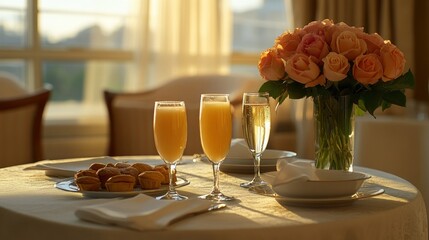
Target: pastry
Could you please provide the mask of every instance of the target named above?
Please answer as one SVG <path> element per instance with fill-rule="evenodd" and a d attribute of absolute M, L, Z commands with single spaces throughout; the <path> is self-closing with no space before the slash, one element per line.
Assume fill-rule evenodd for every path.
<path fill-rule="evenodd" d="M 125 168 L 121 168 L 119 169 L 122 175 L 123 174 L 130 175 L 134 177 L 136 182 L 136 186 L 137 184 L 138 186 L 139 182 L 138 178 L 139 172 L 136 168 L 132 167 L 127 167 Z"/>
<path fill-rule="evenodd" d="M 90 165 L 89 169 L 91 169 L 96 171 L 106 166 L 105 164 L 99 163 L 94 163 Z"/>
<path fill-rule="evenodd" d="M 101 187 L 104 188 L 105 188 L 105 184 L 108 179 L 113 176 L 118 175 L 121 173 L 119 169 L 114 167 L 105 167 L 100 169 L 96 172 L 99 178 L 101 183 Z"/>
<path fill-rule="evenodd" d="M 150 165 L 143 163 L 135 163 L 130 166 L 136 168 L 139 172 L 140 173 L 147 171 L 153 170 L 153 167 Z"/>
<path fill-rule="evenodd" d="M 131 165 L 127 163 L 121 162 L 119 162 L 115 164 L 114 167 L 119 168 L 124 168 L 132 166 Z"/>
<path fill-rule="evenodd" d="M 165 179 L 163 174 L 158 171 L 146 171 L 138 175 L 140 184 L 142 189 L 157 189 L 161 187 L 161 182 Z"/>
<path fill-rule="evenodd" d="M 100 190 L 101 183 L 98 177 L 88 176 L 81 176 L 77 178 L 76 177 L 75 182 L 76 184 L 81 191 L 96 191 Z"/>
<path fill-rule="evenodd" d="M 154 167 L 155 172 L 156 171 L 158 171 L 163 174 L 164 178 L 164 181 L 163 179 L 162 184 L 169 184 L 169 170 L 167 166 L 165 165 L 158 165 Z M 174 184 L 177 180 L 176 174 L 174 172 L 173 177 L 173 182 Z"/>
<path fill-rule="evenodd" d="M 89 169 L 85 169 L 87 170 L 80 170 L 74 174 L 74 178 L 77 179 L 78 177 L 85 176 L 90 176 L 98 178 L 98 175 L 97 175 L 95 170 Z"/>
<path fill-rule="evenodd" d="M 106 182 L 105 184 L 107 191 L 112 192 L 122 192 L 133 191 L 135 183 L 135 179 L 133 176 L 125 174 L 120 174 L 109 178 Z"/>
<path fill-rule="evenodd" d="M 168 166 L 165 164 L 162 164 L 154 166 L 154 168 L 163 168 L 168 171 Z"/>

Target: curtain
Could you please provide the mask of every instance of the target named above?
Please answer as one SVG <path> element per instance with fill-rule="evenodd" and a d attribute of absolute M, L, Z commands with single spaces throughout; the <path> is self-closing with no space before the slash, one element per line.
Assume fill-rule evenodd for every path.
<path fill-rule="evenodd" d="M 426 70 L 425 62 L 426 57 L 429 53 L 429 48 L 427 47 L 428 35 L 427 26 L 429 23 L 427 15 L 429 9 L 427 1 L 405 0 L 292 0 L 295 24 L 296 27 L 301 27 L 311 21 L 329 18 L 337 22 L 343 21 L 350 25 L 361 26 L 369 33 L 378 32 L 384 39 L 389 39 L 403 51 L 406 57 L 408 67 L 410 67 L 415 75 L 416 85 L 413 95 L 416 100 L 421 101 L 427 101 L 428 97 L 428 88 L 427 81 L 429 76 Z"/>
<path fill-rule="evenodd" d="M 177 76 L 211 73 L 227 73 L 229 69 L 229 60 L 232 32 L 231 14 L 228 0 L 145 0 L 142 9 L 142 29 L 139 64 L 140 68 L 139 76 L 141 76 L 139 83 L 141 88 L 150 88 L 164 83 Z"/>
<path fill-rule="evenodd" d="M 167 82 L 174 77 L 185 75 L 227 73 L 229 72 L 229 58 L 231 50 L 232 26 L 232 14 L 229 7 L 229 0 L 134 0 L 135 8 L 131 8 L 130 16 L 124 24 L 129 31 L 124 31 L 124 41 L 128 41 L 126 45 L 136 46 L 134 50 L 135 60 L 132 66 L 126 65 L 118 66 L 109 62 L 87 62 L 84 84 L 84 106 L 103 105 L 102 89 L 111 88 L 122 91 L 135 91 L 145 89 L 149 89 Z"/>

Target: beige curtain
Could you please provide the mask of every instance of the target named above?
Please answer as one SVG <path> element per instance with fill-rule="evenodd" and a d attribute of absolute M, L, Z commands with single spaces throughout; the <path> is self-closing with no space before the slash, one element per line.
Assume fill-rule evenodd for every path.
<path fill-rule="evenodd" d="M 177 76 L 208 73 L 227 73 L 229 70 L 229 58 L 232 32 L 231 15 L 229 9 L 228 0 L 145 0 L 143 11 L 142 27 L 144 30 L 141 36 L 141 41 L 140 76 L 142 76 L 140 83 L 142 88 L 149 88 L 164 83 L 172 78 Z"/>
<path fill-rule="evenodd" d="M 210 73 L 229 73 L 229 60 L 232 32 L 232 18 L 228 0 L 135 0 L 136 7 L 131 10 L 130 15 L 135 17 L 128 18 L 125 24 L 131 31 L 125 33 L 125 41 L 128 41 L 130 46 L 135 46 L 135 67 L 126 66 L 126 69 L 115 69 L 115 64 L 108 62 L 89 62 L 86 66 L 84 101 L 86 106 L 103 105 L 102 90 L 118 81 L 118 72 L 126 73 L 125 91 L 134 91 L 156 87 L 177 76 Z"/>
<path fill-rule="evenodd" d="M 414 72 L 416 79 L 416 85 L 414 93 L 414 98 L 419 101 L 428 101 L 428 87 L 427 83 L 429 76 L 427 69 L 427 57 L 429 53 L 428 43 L 429 37 L 429 17 L 427 16 L 429 11 L 429 5 L 428 1 L 407 0 L 292 0 L 295 24 L 296 27 L 301 27 L 311 21 L 328 18 L 332 19 L 336 22 L 343 21 L 350 25 L 359 26 L 363 26 L 368 33 L 378 32 L 384 39 L 389 39 L 403 51 L 407 59 L 407 64 Z"/>

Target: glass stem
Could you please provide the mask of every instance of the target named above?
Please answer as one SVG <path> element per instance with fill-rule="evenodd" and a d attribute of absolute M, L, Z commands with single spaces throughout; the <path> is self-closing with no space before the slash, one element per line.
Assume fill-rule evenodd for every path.
<path fill-rule="evenodd" d="M 261 177 L 260 176 L 260 169 L 261 153 L 253 153 L 254 165 L 254 177 L 252 181 L 257 183 L 261 183 L 262 181 Z"/>
<path fill-rule="evenodd" d="M 219 163 L 212 163 L 213 170 L 214 182 L 213 188 L 212 190 L 212 194 L 218 194 L 220 193 L 219 184 Z"/>
<path fill-rule="evenodd" d="M 174 163 L 170 163 L 168 164 L 169 172 L 169 194 L 176 194 L 176 192 L 173 180 L 173 175 L 175 174 L 176 170 L 176 164 Z"/>

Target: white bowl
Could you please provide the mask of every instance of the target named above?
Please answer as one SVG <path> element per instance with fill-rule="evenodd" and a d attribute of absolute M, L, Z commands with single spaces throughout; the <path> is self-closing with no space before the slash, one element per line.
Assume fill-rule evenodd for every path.
<path fill-rule="evenodd" d="M 317 169 L 316 174 L 320 180 L 314 180 L 294 181 L 272 186 L 273 190 L 279 195 L 284 197 L 307 198 L 330 198 L 350 196 L 356 193 L 366 179 L 370 178 L 370 176 L 364 173 L 356 172 L 350 172 L 335 170 L 321 170 Z M 275 178 L 275 172 L 265 173 L 263 179 L 271 183 L 274 175 Z"/>

